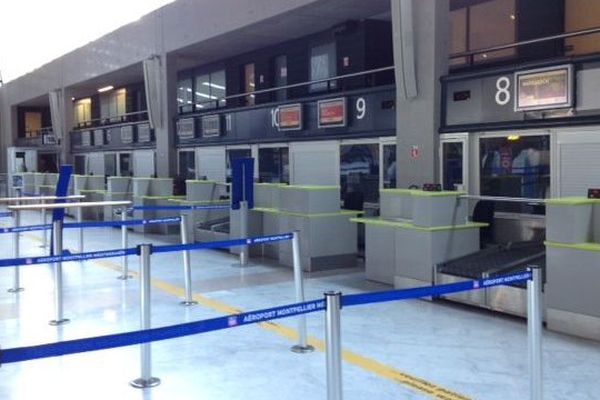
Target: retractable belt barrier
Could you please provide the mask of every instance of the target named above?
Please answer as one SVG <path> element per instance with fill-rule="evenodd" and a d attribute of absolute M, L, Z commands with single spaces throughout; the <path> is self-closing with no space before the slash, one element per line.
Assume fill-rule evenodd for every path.
<path fill-rule="evenodd" d="M 169 210 L 178 211 L 201 210 L 219 210 L 230 209 L 229 205 L 172 205 L 174 206 L 164 205 L 147 206 L 139 205 L 135 205 L 127 209 L 130 211 L 163 211 Z"/>
<path fill-rule="evenodd" d="M 246 325 L 321 311 L 326 309 L 325 300 L 316 300 L 247 312 L 204 320 L 158 328 L 128 332 L 40 345 L 5 349 L 0 350 L 0 365 L 4 364 L 85 352 L 140 344 L 226 329 Z M 363 294 L 347 295 L 341 297 L 343 307 L 419 298 L 486 288 L 531 280 L 532 272 L 515 273 L 491 278 L 403 290 L 396 290 Z"/>
<path fill-rule="evenodd" d="M 11 216 L 13 215 L 12 212 L 0 212 L 0 218 L 12 217 Z"/>
<path fill-rule="evenodd" d="M 110 227 L 133 226 L 141 225 L 164 224 L 169 224 L 180 223 L 182 217 L 167 217 L 163 218 L 143 219 L 118 221 L 102 221 L 84 222 L 66 223 L 62 226 L 65 228 L 87 228 Z M 39 225 L 35 225 L 15 227 L 0 228 L 0 233 L 18 233 L 32 231 L 49 230 L 53 229 L 51 224 L 41 224 Z"/>

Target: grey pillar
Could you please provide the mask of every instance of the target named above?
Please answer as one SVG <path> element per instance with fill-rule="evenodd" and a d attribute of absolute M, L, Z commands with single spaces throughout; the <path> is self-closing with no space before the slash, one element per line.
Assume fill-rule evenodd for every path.
<path fill-rule="evenodd" d="M 60 147 L 60 155 L 59 160 L 60 164 L 73 164 L 73 158 L 71 150 L 70 131 L 72 130 L 74 117 L 74 110 L 72 98 L 72 91 L 68 89 L 63 89 L 63 104 L 62 108 L 63 118 L 63 129 Z"/>
<path fill-rule="evenodd" d="M 440 110 L 441 86 L 438 78 L 448 73 L 449 21 L 449 0 L 391 0 L 392 20 L 393 26 L 395 71 L 397 86 L 396 107 L 397 159 L 397 187 L 405 187 L 438 181 L 438 130 L 440 122 Z"/>
<path fill-rule="evenodd" d="M 161 57 L 160 85 L 160 102 L 162 121 L 162 126 L 155 129 L 156 143 L 156 168 L 158 177 L 174 177 L 176 170 L 176 155 L 175 146 L 174 119 L 177 114 L 177 106 L 176 102 L 177 94 L 177 68 L 175 58 L 164 53 Z"/>

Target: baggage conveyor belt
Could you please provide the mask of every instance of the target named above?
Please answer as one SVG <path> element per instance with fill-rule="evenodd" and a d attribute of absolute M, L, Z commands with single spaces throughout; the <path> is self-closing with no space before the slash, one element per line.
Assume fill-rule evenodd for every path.
<path fill-rule="evenodd" d="M 435 283 L 450 283 L 468 279 L 481 279 L 513 272 L 525 271 L 528 266 L 537 265 L 543 267 L 545 282 L 545 268 L 546 264 L 545 247 L 543 243 L 535 242 L 521 242 L 504 245 L 497 245 L 466 256 L 455 259 L 436 265 Z M 526 283 L 523 282 L 490 290 L 484 290 L 468 295 L 458 295 L 448 296 L 445 298 L 512 314 L 525 316 L 526 312 Z"/>

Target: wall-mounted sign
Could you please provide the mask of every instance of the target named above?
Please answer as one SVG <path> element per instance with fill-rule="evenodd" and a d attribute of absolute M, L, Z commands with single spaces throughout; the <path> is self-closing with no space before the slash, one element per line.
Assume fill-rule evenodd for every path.
<path fill-rule="evenodd" d="M 209 115 L 201 117 L 202 137 L 217 137 L 221 135 L 221 120 L 220 115 L 217 114 L 213 115 Z"/>
<path fill-rule="evenodd" d="M 337 98 L 335 99 L 322 100 L 318 101 L 318 128 L 338 127 L 342 127 L 346 126 L 346 98 Z"/>
<path fill-rule="evenodd" d="M 94 139 L 94 145 L 97 146 L 101 146 L 106 144 L 105 141 L 105 134 L 104 130 L 100 129 L 97 129 L 93 131 Z"/>
<path fill-rule="evenodd" d="M 195 118 L 184 118 L 186 119 L 181 119 L 177 121 L 177 134 L 180 139 L 191 139 L 195 137 Z"/>
<path fill-rule="evenodd" d="M 277 127 L 279 131 L 298 130 L 302 130 L 302 122 L 303 118 L 302 111 L 302 105 L 299 103 L 295 104 L 290 104 L 281 106 L 277 108 Z"/>
<path fill-rule="evenodd" d="M 411 145 L 410 154 L 411 158 L 416 160 L 417 159 L 420 157 L 420 151 L 418 146 L 414 145 L 412 147 Z"/>
<path fill-rule="evenodd" d="M 573 72 L 571 64 L 563 66 L 539 69 L 515 73 L 515 82 L 516 92 L 515 111 L 527 111 L 573 107 Z"/>
<path fill-rule="evenodd" d="M 134 139 L 133 125 L 128 125 L 126 126 L 122 126 L 120 129 L 120 133 L 121 143 L 126 144 L 132 143 Z"/>
<path fill-rule="evenodd" d="M 138 142 L 142 143 L 146 142 L 150 142 L 152 140 L 151 133 L 150 125 L 148 124 L 141 124 L 137 126 L 138 138 Z"/>
<path fill-rule="evenodd" d="M 81 134 L 81 146 L 88 146 L 88 147 L 92 145 L 92 138 L 91 131 L 82 131 Z"/>
<path fill-rule="evenodd" d="M 47 145 L 56 145 L 58 144 L 58 140 L 55 134 L 44 134 L 42 137 L 42 144 Z"/>

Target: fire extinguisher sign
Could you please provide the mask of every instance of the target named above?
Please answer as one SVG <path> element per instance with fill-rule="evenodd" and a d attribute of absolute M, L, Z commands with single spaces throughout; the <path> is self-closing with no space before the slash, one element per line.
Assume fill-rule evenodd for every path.
<path fill-rule="evenodd" d="M 411 158 L 416 160 L 417 159 L 420 157 L 420 151 L 418 146 L 414 145 L 410 147 L 410 156 Z"/>

